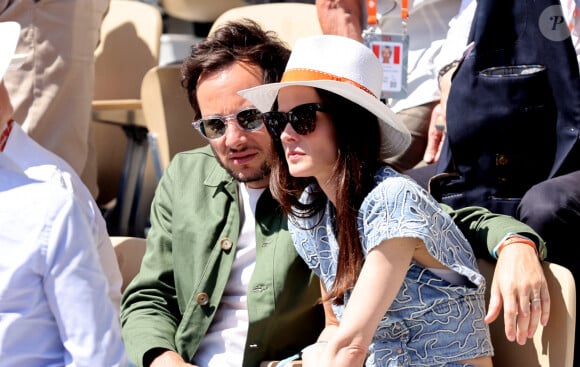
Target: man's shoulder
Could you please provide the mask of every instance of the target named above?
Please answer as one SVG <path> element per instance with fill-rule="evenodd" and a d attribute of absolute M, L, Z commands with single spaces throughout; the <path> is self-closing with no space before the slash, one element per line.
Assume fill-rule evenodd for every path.
<path fill-rule="evenodd" d="M 5 152 L 8 157 L 9 157 L 20 166 L 25 174 L 32 179 L 42 181 L 53 182 L 74 193 L 84 199 L 91 196 L 89 192 L 78 175 L 70 165 L 63 159 L 54 153 L 43 147 L 26 134 L 19 124 L 14 124 Z"/>
<path fill-rule="evenodd" d="M 189 175 L 193 175 L 197 177 L 206 177 L 209 173 L 214 172 L 222 174 L 227 178 L 229 176 L 225 170 L 219 163 L 215 155 L 209 145 L 203 147 L 177 153 L 172 159 L 168 168 L 172 175 L 178 175 L 182 176 Z"/>
<path fill-rule="evenodd" d="M 0 199 L 6 212 L 13 210 L 14 214 L 23 213 L 29 221 L 33 214 L 39 218 L 55 215 L 62 211 L 70 211 L 75 201 L 73 195 L 62 187 L 52 182 L 40 181 L 29 177 L 22 172 L 18 172 L 8 168 L 0 163 Z"/>
<path fill-rule="evenodd" d="M 63 159 L 54 153 L 46 149 L 35 141 L 24 131 L 20 125 L 15 123 L 13 126 L 8 143 L 5 149 L 5 153 L 20 165 L 25 172 L 31 168 L 42 166 L 52 166 L 63 171 L 74 171 L 70 165 Z M 43 178 L 33 177 L 33 178 L 45 181 Z"/>
<path fill-rule="evenodd" d="M 217 163 L 215 155 L 209 144 L 207 145 L 197 148 L 191 150 L 183 151 L 178 153 L 172 158 L 171 163 L 177 161 L 181 163 L 188 163 L 193 164 L 195 160 L 197 163 L 202 162 L 209 161 L 213 161 L 205 163 Z"/>

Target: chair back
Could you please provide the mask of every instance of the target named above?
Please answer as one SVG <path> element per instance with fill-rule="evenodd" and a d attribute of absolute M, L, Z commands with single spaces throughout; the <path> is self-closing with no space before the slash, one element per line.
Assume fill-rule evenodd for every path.
<path fill-rule="evenodd" d="M 499 316 L 490 326 L 490 330 L 495 353 L 493 360 L 494 367 L 511 367 L 515 366 L 538 367 L 572 367 L 574 351 L 576 312 L 576 289 L 574 279 L 570 271 L 564 267 L 551 262 L 543 262 L 543 269 L 548 285 L 551 302 L 549 323 L 546 327 L 539 326 L 533 338 L 529 340 L 522 346 L 514 342 L 509 342 L 505 335 L 503 315 Z M 489 301 L 489 291 L 495 268 L 495 263 L 479 258 L 478 263 L 481 273 L 485 276 L 487 283 L 486 300 Z"/>
<path fill-rule="evenodd" d="M 229 9 L 245 5 L 244 0 L 160 0 L 160 6 L 171 16 L 178 19 L 199 23 L 210 23 L 216 20 L 220 14 Z"/>
<path fill-rule="evenodd" d="M 167 167 L 172 157 L 178 152 L 192 149 L 208 143 L 191 125 L 194 113 L 187 99 L 186 91 L 180 85 L 180 65 L 167 65 L 165 66 L 157 66 L 149 70 L 143 80 L 141 91 L 144 117 L 150 134 L 150 147 L 153 157 L 157 175 L 160 179 L 161 172 Z"/>
<path fill-rule="evenodd" d="M 109 10 L 102 21 L 100 42 L 95 52 L 95 79 L 94 100 L 140 99 L 141 82 L 145 73 L 159 62 L 160 42 L 162 31 L 162 18 L 158 9 L 151 5 L 136 0 L 116 0 L 110 2 Z"/>
<path fill-rule="evenodd" d="M 146 72 L 159 63 L 160 46 L 162 29 L 162 17 L 158 8 L 140 1 L 130 0 L 116 0 L 110 2 L 109 9 L 102 22 L 100 42 L 95 52 L 95 84 L 92 104 L 93 120 L 92 129 L 94 148 L 96 152 L 98 164 L 97 170 L 99 190 L 98 202 L 103 210 L 110 235 L 143 235 L 143 231 L 137 226 L 138 209 L 148 148 L 146 137 L 147 131 L 142 117 L 140 93 L 142 80 Z"/>
<path fill-rule="evenodd" d="M 315 5 L 304 3 L 265 3 L 263 4 L 248 5 L 227 10 L 216 19 L 209 31 L 210 35 L 220 26 L 229 21 L 244 18 L 252 19 L 262 26 L 265 30 L 274 31 L 291 49 L 296 40 L 303 37 L 313 35 L 322 34 Z"/>
<path fill-rule="evenodd" d="M 142 259 L 145 253 L 146 247 L 146 239 L 138 237 L 116 236 L 111 236 L 112 245 L 113 244 L 123 281 L 121 289 L 121 292 L 124 292 L 127 286 L 138 273 L 139 273 Z"/>

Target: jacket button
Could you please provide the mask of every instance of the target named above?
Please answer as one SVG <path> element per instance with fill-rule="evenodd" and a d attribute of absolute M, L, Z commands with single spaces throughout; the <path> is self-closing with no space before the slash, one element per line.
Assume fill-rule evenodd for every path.
<path fill-rule="evenodd" d="M 504 155 L 501 154 L 496 157 L 496 165 L 499 166 L 504 166 L 508 164 L 509 162 L 509 158 Z"/>
<path fill-rule="evenodd" d="M 220 241 L 220 245 L 222 249 L 222 250 L 227 251 L 231 250 L 231 249 L 233 245 L 232 241 L 229 238 L 225 238 Z"/>
<path fill-rule="evenodd" d="M 208 304 L 209 302 L 209 297 L 207 293 L 203 292 L 196 295 L 196 301 L 199 305 L 204 306 Z"/>

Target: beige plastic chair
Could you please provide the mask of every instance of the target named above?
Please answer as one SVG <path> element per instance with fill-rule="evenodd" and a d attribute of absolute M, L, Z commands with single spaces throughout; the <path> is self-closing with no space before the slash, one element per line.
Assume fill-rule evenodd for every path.
<path fill-rule="evenodd" d="M 157 179 L 161 177 L 163 171 L 176 153 L 206 145 L 207 141 L 200 136 L 191 125 L 194 115 L 193 111 L 187 99 L 186 92 L 180 85 L 180 65 L 168 65 L 166 66 L 157 66 L 148 71 L 143 80 L 141 91 L 144 117 L 149 131 L 149 143 Z"/>
<path fill-rule="evenodd" d="M 266 30 L 275 31 L 283 42 L 284 40 L 291 49 L 296 40 L 303 37 L 313 35 L 322 34 L 316 11 L 316 7 L 314 4 L 298 3 L 267 3 L 263 4 L 248 5 L 227 10 L 216 19 L 209 32 L 210 36 L 216 28 L 228 21 L 244 18 L 248 18 L 254 20 Z"/>
<path fill-rule="evenodd" d="M 543 262 L 543 268 L 548 284 L 551 301 L 550 319 L 546 327 L 539 326 L 533 338 L 529 340 L 523 347 L 514 342 L 510 342 L 506 339 L 503 318 L 503 314 L 490 325 L 490 330 L 495 353 L 493 360 L 494 367 L 512 367 L 516 366 L 535 367 L 572 367 L 574 350 L 576 311 L 576 289 L 573 277 L 569 270 L 555 263 Z M 480 270 L 485 277 L 488 285 L 487 289 L 486 300 L 489 301 L 489 290 L 495 267 L 495 263 L 480 258 L 478 262 Z"/>
<path fill-rule="evenodd" d="M 225 11 L 234 7 L 244 6 L 244 0 L 160 0 L 159 3 L 162 8 L 167 12 L 167 14 L 175 18 L 192 22 L 207 23 L 213 22 L 221 14 Z"/>
<path fill-rule="evenodd" d="M 93 101 L 93 110 L 135 110 L 141 108 L 140 95 L 140 89 L 142 78 L 149 69 L 159 63 L 160 39 L 162 31 L 162 19 L 159 10 L 153 6 L 139 1 L 129 0 L 116 0 L 111 2 L 108 12 L 102 21 L 100 42 L 95 52 L 95 85 Z"/>
<path fill-rule="evenodd" d="M 111 240 L 113 244 L 123 281 L 121 291 L 124 292 L 127 286 L 138 273 L 139 273 L 142 259 L 145 253 L 146 247 L 146 242 L 145 238 L 120 236 L 110 236 Z"/>
<path fill-rule="evenodd" d="M 92 107 L 94 121 L 99 123 L 92 123 L 94 142 L 98 161 L 99 205 L 108 207 L 105 216 L 111 235 L 132 235 L 137 234 L 134 224 L 136 215 L 136 209 L 142 183 L 147 149 L 146 128 L 142 120 L 140 92 L 142 80 L 147 71 L 158 64 L 162 29 L 162 20 L 160 12 L 156 7 L 139 1 L 129 0 L 115 0 L 110 3 L 109 10 L 102 22 L 100 43 L 95 52 L 95 86 Z"/>

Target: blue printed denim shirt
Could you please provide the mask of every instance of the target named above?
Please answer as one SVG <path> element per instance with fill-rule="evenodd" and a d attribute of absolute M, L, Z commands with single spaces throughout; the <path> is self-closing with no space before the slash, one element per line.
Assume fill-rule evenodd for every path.
<path fill-rule="evenodd" d="M 393 303 L 380 322 L 369 350 L 366 366 L 465 366 L 452 362 L 492 354 L 492 347 L 488 328 L 483 320 L 485 315 L 485 279 L 479 272 L 471 246 L 449 216 L 429 194 L 412 180 L 388 167 L 383 167 L 375 175 L 376 186 L 365 198 L 359 210 L 358 223 L 364 255 L 387 239 L 401 237 L 410 237 L 422 240 L 430 254 L 443 264 L 464 277 L 467 281 L 459 285 L 449 283 L 416 263 L 411 263 L 405 279 Z M 322 216 L 305 219 L 291 217 L 289 228 L 298 253 L 325 284 L 327 289 L 331 289 L 335 278 L 338 255 L 338 244 L 335 236 L 334 209 L 329 202 Z M 332 305 L 337 318 L 341 321 L 344 305 Z M 311 190 L 307 189 L 300 200 L 307 202 Z M 345 305 L 349 302 L 350 291 L 345 294 Z"/>

